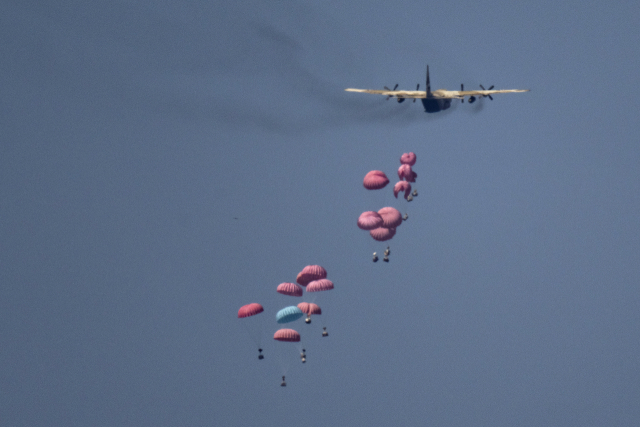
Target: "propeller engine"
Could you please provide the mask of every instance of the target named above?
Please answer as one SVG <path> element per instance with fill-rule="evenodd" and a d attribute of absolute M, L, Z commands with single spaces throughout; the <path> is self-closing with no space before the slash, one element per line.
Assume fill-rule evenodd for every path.
<path fill-rule="evenodd" d="M 384 89 L 388 91 L 395 91 L 397 89 L 398 85 L 399 84 L 396 84 L 393 89 L 390 89 L 386 86 L 384 86 Z M 386 98 L 387 102 L 392 96 L 390 95 Z"/>
<path fill-rule="evenodd" d="M 474 96 L 470 96 L 468 101 L 470 104 L 473 103 L 476 99 L 476 97 Z M 493 100 L 492 96 L 489 94 L 487 95 L 479 95 L 479 99 L 480 98 L 488 97 L 491 100 Z M 481 89 L 484 90 L 492 90 L 494 87 L 494 85 L 491 86 L 487 89 L 485 89 L 483 85 L 480 85 Z M 461 90 L 465 90 L 463 88 L 463 85 L 461 85 Z"/>
<path fill-rule="evenodd" d="M 490 86 L 490 88 L 489 89 L 485 89 L 482 85 L 479 86 L 483 89 L 481 90 L 492 90 L 494 87 L 494 85 Z M 490 100 L 494 100 L 493 99 L 491 95 L 482 95 L 482 97 L 489 97 Z"/>
<path fill-rule="evenodd" d="M 405 98 L 398 98 L 398 103 L 404 102 L 405 100 Z M 420 90 L 419 89 L 419 84 L 417 84 L 416 91 Z M 413 98 L 413 102 L 415 103 L 416 102 L 416 98 Z"/>

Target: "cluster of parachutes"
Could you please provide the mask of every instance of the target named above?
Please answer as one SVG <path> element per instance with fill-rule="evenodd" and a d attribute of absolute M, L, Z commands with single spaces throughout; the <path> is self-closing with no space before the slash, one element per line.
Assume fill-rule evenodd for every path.
<path fill-rule="evenodd" d="M 307 265 L 297 276 L 296 283 L 285 282 L 278 285 L 276 291 L 281 294 L 296 297 L 303 297 L 303 288 L 307 292 L 318 292 L 330 290 L 334 288 L 333 282 L 327 279 L 327 272 L 322 266 L 316 265 Z M 276 324 L 288 324 L 296 321 L 306 315 L 305 323 L 310 324 L 312 315 L 322 315 L 322 310 L 317 304 L 309 302 L 301 302 L 298 304 L 285 307 L 279 310 L 276 314 Z M 301 342 L 301 336 L 299 332 L 294 329 L 288 328 L 277 329 L 274 335 L 274 340 L 284 342 Z M 264 311 L 264 307 L 258 303 L 251 303 L 240 307 L 238 314 L 238 318 L 245 318 L 259 314 Z M 306 354 L 304 349 L 302 349 L 301 357 L 302 363 L 306 363 Z M 325 326 L 323 329 L 322 336 L 327 338 L 328 334 Z M 259 360 L 264 359 L 261 348 L 259 348 Z M 283 385 L 287 385 L 285 383 L 283 377 Z"/>
<path fill-rule="evenodd" d="M 376 212 L 374 211 L 366 211 L 362 213 L 358 219 L 357 224 L 360 229 L 367 230 L 375 241 L 386 241 L 392 239 L 396 233 L 396 228 L 409 217 L 406 213 L 403 217 L 398 210 L 392 207 L 384 207 Z M 416 182 L 417 174 L 412 170 L 412 166 L 416 163 L 416 155 L 412 152 L 408 153 L 404 153 L 400 158 L 401 165 L 397 173 L 400 180 L 394 185 L 393 192 L 397 199 L 400 192 L 404 192 L 404 198 L 408 201 L 412 201 L 417 194 L 416 190 L 411 193 L 412 188 L 410 183 Z M 385 188 L 390 181 L 384 172 L 378 170 L 374 170 L 367 173 L 364 178 L 363 183 L 364 187 L 369 190 L 379 190 Z M 388 262 L 389 248 L 386 249 L 384 261 Z M 377 255 L 374 251 L 373 262 L 377 261 Z"/>
<path fill-rule="evenodd" d="M 358 219 L 357 224 L 359 228 L 369 231 L 372 238 L 377 241 L 386 241 L 393 238 L 399 225 L 409 217 L 406 213 L 403 217 L 398 210 L 392 207 L 384 207 L 376 212 L 372 211 L 363 212 Z M 327 271 L 320 265 L 308 265 L 302 269 L 296 278 L 296 283 L 285 282 L 278 285 L 276 291 L 281 294 L 294 297 L 302 297 L 305 292 L 318 292 L 330 290 L 334 288 L 333 282 L 327 279 Z M 400 159 L 401 165 L 398 171 L 399 181 L 394 185 L 393 192 L 397 200 L 399 193 L 404 193 L 404 198 L 408 201 L 412 201 L 413 197 L 417 196 L 417 190 L 412 190 L 411 183 L 415 182 L 417 175 L 411 168 L 416 162 L 416 155 L 411 152 L 402 155 Z M 276 314 L 276 324 L 292 324 L 306 315 L 305 322 L 310 324 L 312 315 L 322 315 L 322 310 L 318 305 L 312 302 L 300 302 L 299 304 L 287 306 L 279 310 Z M 375 170 L 366 174 L 363 183 L 364 187 L 369 190 L 381 190 L 389 183 L 389 178 L 381 171 Z M 273 336 L 274 340 L 282 342 L 301 342 L 301 334 L 296 330 L 290 327 L 277 329 Z M 248 318 L 264 312 L 264 307 L 258 303 L 251 303 L 241 307 L 238 311 L 238 318 Z M 300 356 L 302 363 L 306 362 L 306 351 L 302 347 Z M 327 327 L 323 327 L 322 337 L 328 337 Z M 262 348 L 258 348 L 260 360 L 264 359 Z M 384 261 L 388 261 L 389 247 L 386 248 Z M 281 386 L 287 386 L 283 375 Z M 374 251 L 374 263 L 378 260 Z"/>

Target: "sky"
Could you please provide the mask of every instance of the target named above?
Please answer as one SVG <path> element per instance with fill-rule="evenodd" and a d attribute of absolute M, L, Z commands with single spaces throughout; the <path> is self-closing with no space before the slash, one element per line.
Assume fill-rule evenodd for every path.
<path fill-rule="evenodd" d="M 289 2 L 118 1 L 4 2 L 0 5 L 0 394 L 2 426 L 329 426 L 631 426 L 640 418 L 640 171 L 639 7 L 636 2 L 433 2 L 411 1 Z M 336 289 L 313 297 L 324 312 L 309 325 L 297 321 L 308 362 L 301 364 L 297 344 L 274 342 L 276 311 L 301 300 L 274 292 L 280 282 L 294 282 L 298 272 L 309 263 L 324 266 Z M 425 114 L 420 103 L 385 101 L 384 97 L 344 92 L 344 88 L 423 87 L 428 63 L 432 88 L 532 89 L 527 93 L 497 95 L 471 104 L 455 102 L 445 113 Z M 390 263 L 371 261 L 372 252 L 386 248 L 355 226 L 361 212 L 391 205 L 410 215 L 390 242 Z M 384 170 L 394 184 L 401 154 L 417 154 L 417 196 L 411 203 L 393 198 L 390 187 L 375 193 L 364 189 L 361 180 L 369 170 Z M 249 319 L 237 319 L 239 306 L 259 301 L 266 312 Z M 264 348 L 265 360 L 257 360 L 257 344 Z"/>

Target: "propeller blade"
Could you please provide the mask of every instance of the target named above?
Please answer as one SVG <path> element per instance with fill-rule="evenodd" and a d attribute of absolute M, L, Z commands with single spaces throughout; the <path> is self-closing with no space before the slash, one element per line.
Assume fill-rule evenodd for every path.
<path fill-rule="evenodd" d="M 420 86 L 419 82 L 416 87 L 416 91 L 418 91 Z M 416 98 L 414 98 L 413 100 L 414 104 L 416 102 Z"/>
<path fill-rule="evenodd" d="M 494 87 L 494 85 L 490 86 L 489 89 L 485 89 L 482 85 L 479 86 L 483 89 L 481 90 L 492 90 Z M 488 94 L 486 95 L 482 95 L 482 97 L 489 97 L 491 101 L 492 100 L 493 100 L 492 96 Z"/>
<path fill-rule="evenodd" d="M 397 83 L 392 90 L 391 88 L 390 90 L 387 86 L 384 86 L 384 89 L 388 91 L 395 91 L 397 89 L 398 85 Z M 389 95 L 386 99 L 388 101 L 392 96 L 393 95 Z"/>
<path fill-rule="evenodd" d="M 461 91 L 464 91 L 464 86 L 465 85 L 461 84 Z M 464 97 L 461 98 L 461 103 L 464 103 Z"/>

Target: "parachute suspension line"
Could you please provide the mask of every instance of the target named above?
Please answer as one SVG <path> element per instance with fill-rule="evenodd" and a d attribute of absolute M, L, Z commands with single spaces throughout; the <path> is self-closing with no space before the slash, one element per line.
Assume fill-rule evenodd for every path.
<path fill-rule="evenodd" d="M 245 319 L 241 319 L 241 322 L 246 333 L 255 345 L 257 349 L 262 347 L 262 342 L 263 322 L 256 322 L 253 320 L 260 320 L 258 319 L 251 319 L 247 318 Z M 254 323 L 251 325 L 249 325 L 248 322 Z"/>
<path fill-rule="evenodd" d="M 276 331 L 273 337 L 275 341 L 279 342 L 275 344 L 277 348 L 274 352 L 282 370 L 282 374 L 286 375 L 290 363 L 294 360 L 291 352 L 300 351 L 302 347 L 302 343 L 300 341 L 300 334 L 295 330 L 288 328 L 283 328 Z M 296 345 L 292 347 L 291 343 L 295 343 Z M 301 314 L 303 313 L 298 309 Z"/>
<path fill-rule="evenodd" d="M 285 349 L 280 348 L 276 348 L 274 352 L 276 356 L 276 358 L 281 369 L 282 375 L 287 375 L 289 367 L 290 367 L 290 362 L 286 356 L 285 358 Z M 280 347 L 279 345 L 276 347 Z"/>

